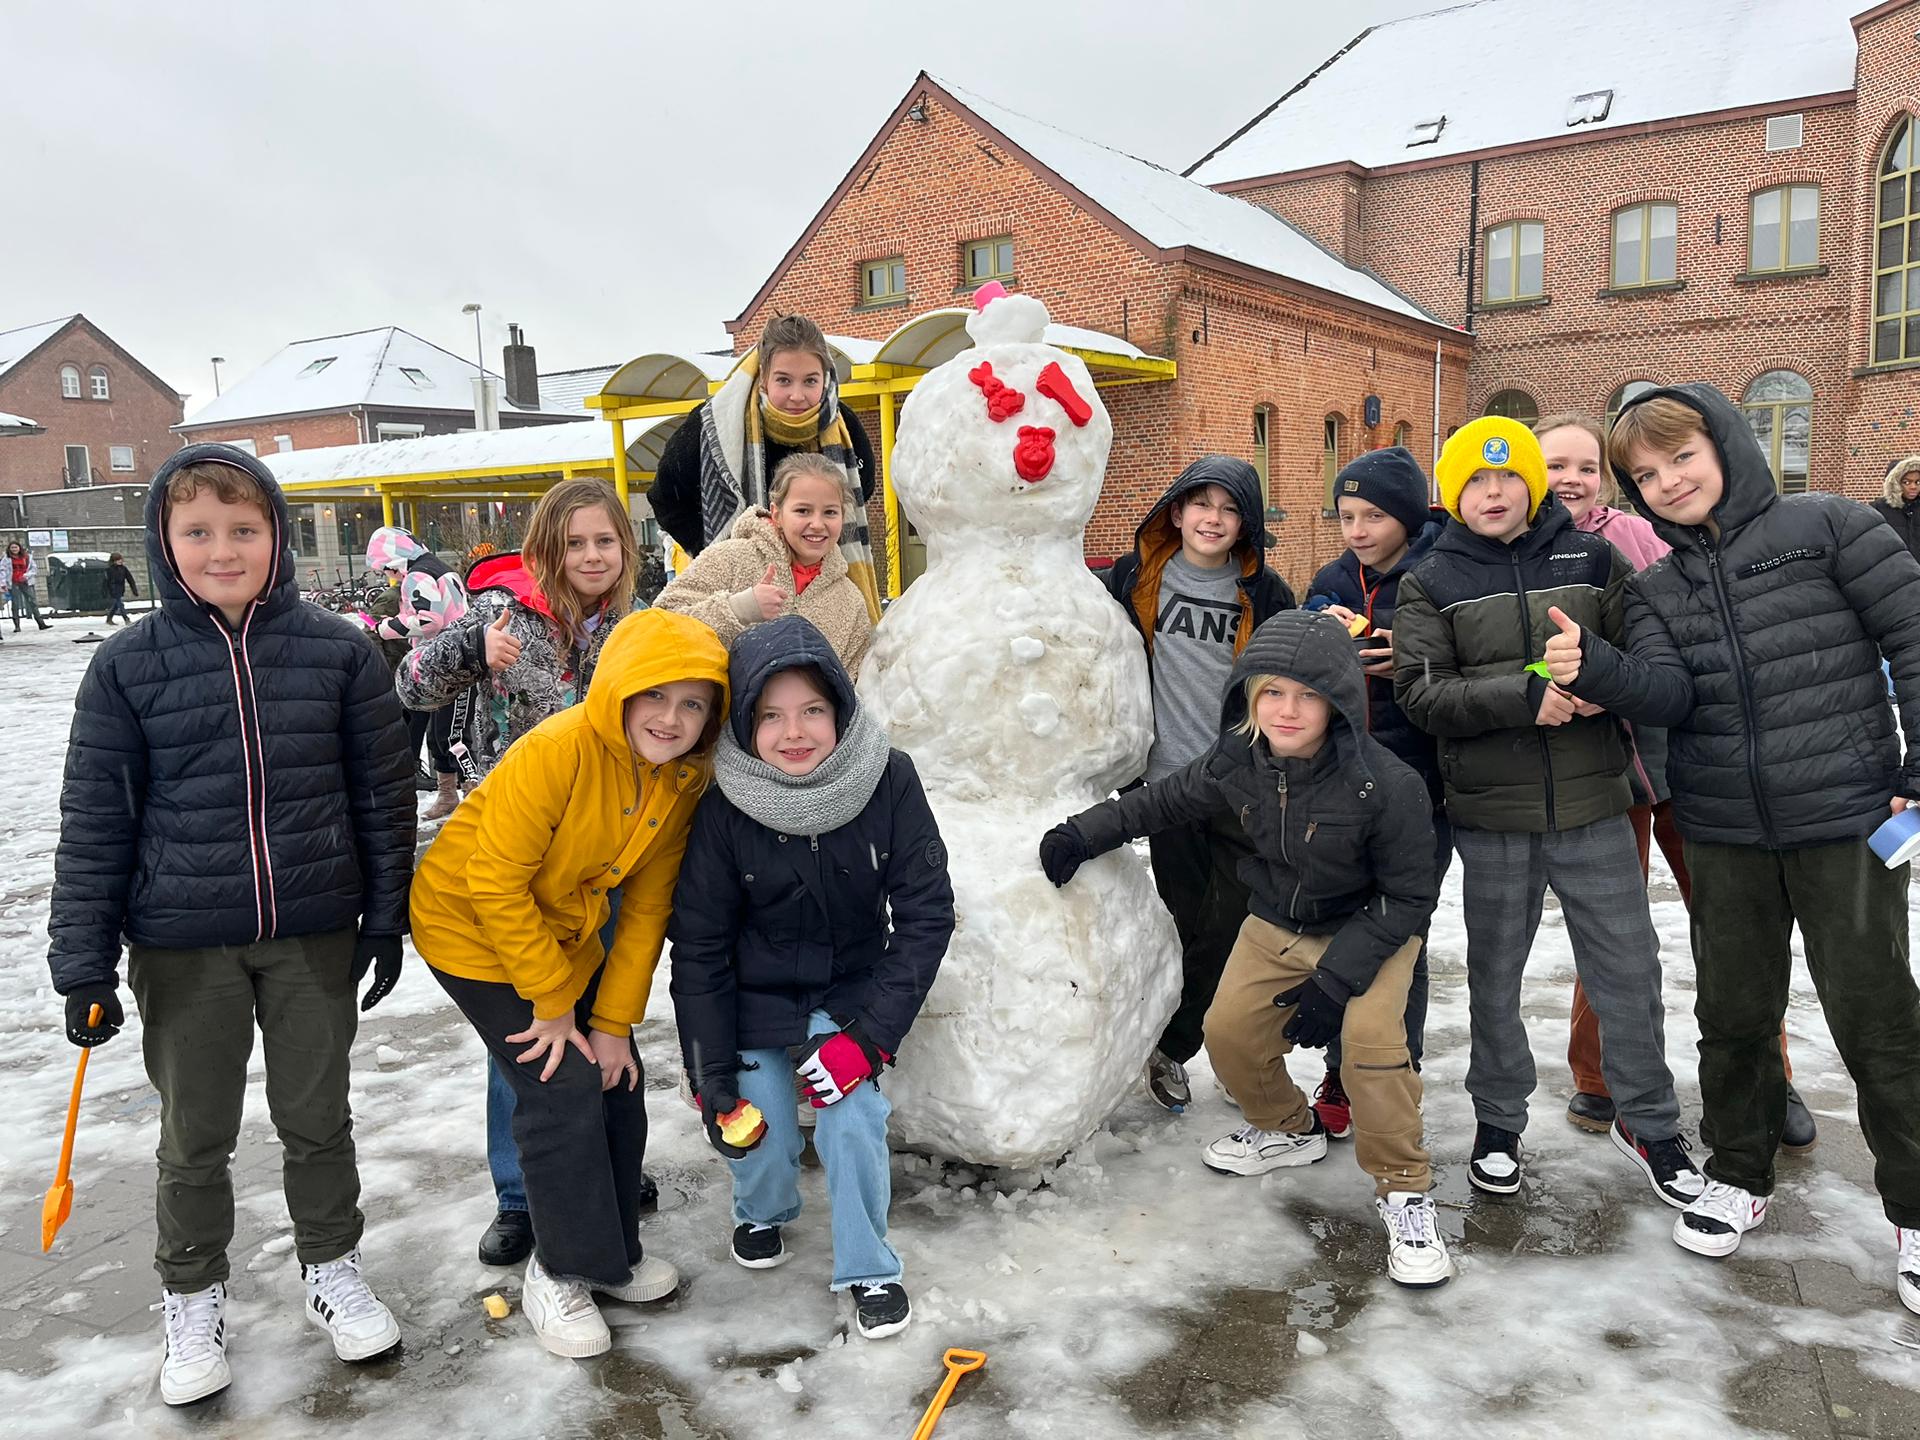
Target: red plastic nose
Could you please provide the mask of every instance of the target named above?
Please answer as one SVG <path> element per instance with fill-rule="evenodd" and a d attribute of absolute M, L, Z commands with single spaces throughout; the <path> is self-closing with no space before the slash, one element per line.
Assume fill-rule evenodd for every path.
<path fill-rule="evenodd" d="M 1014 455 L 1015 470 L 1025 482 L 1033 483 L 1045 478 L 1052 468 L 1055 456 L 1054 448 L 1055 432 L 1048 426 L 1024 426 L 1019 429 Z"/>

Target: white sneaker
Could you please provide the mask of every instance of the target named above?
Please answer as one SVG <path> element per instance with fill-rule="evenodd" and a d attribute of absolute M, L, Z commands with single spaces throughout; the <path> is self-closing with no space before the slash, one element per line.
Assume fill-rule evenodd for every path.
<path fill-rule="evenodd" d="M 1446 1283 L 1454 1275 L 1453 1267 L 1437 1225 L 1437 1215 L 1431 1199 L 1422 1193 L 1394 1192 L 1376 1202 L 1389 1240 L 1388 1275 L 1393 1282 L 1411 1288 L 1432 1288 Z"/>
<path fill-rule="evenodd" d="M 1304 1133 L 1268 1132 L 1250 1124 L 1208 1145 L 1203 1152 L 1203 1162 L 1210 1168 L 1223 1173 L 1251 1176 L 1284 1167 L 1303 1166 L 1323 1159 L 1327 1153 L 1327 1135 L 1315 1116 L 1312 1129 Z"/>
<path fill-rule="evenodd" d="M 611 1334 L 585 1283 L 553 1277 L 542 1267 L 536 1254 L 527 1260 L 521 1299 L 522 1308 L 543 1347 L 553 1354 L 569 1358 L 585 1358 L 602 1354 L 611 1349 Z"/>
<path fill-rule="evenodd" d="M 150 1308 L 164 1311 L 164 1350 L 160 1381 L 161 1398 L 167 1405 L 179 1407 L 227 1389 L 232 1380 L 225 1352 L 224 1305 L 227 1288 L 218 1282 L 202 1290 L 185 1294 L 163 1288 L 163 1301 Z"/>
<path fill-rule="evenodd" d="M 1897 1228 L 1896 1293 L 1902 1304 L 1911 1311 L 1920 1314 L 1920 1229 Z"/>
<path fill-rule="evenodd" d="M 306 1291 L 305 1313 L 310 1322 L 329 1333 L 338 1358 L 351 1363 L 387 1353 L 400 1343 L 401 1335 L 397 1322 L 386 1306 L 376 1298 L 362 1277 L 360 1253 L 357 1248 L 337 1260 L 320 1265 L 301 1265 Z"/>
<path fill-rule="evenodd" d="M 628 1303 L 644 1303 L 664 1298 L 673 1294 L 678 1287 L 679 1277 L 677 1269 L 668 1262 L 646 1255 L 633 1270 L 626 1284 L 615 1286 L 594 1285 L 592 1289 L 611 1298 Z"/>
<path fill-rule="evenodd" d="M 1673 1237 L 1677 1244 L 1694 1253 L 1713 1258 L 1723 1258 L 1737 1251 L 1744 1233 L 1759 1226 L 1766 1218 L 1769 1199 L 1708 1178 L 1702 1195 L 1686 1207 L 1674 1222 Z"/>

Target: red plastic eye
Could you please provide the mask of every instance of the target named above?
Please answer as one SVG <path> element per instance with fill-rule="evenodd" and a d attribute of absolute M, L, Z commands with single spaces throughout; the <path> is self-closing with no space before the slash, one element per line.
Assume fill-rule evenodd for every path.
<path fill-rule="evenodd" d="M 1085 426 L 1092 417 L 1091 407 L 1077 392 L 1070 380 L 1057 362 L 1048 364 L 1040 373 L 1036 381 L 1036 388 L 1039 393 L 1053 400 L 1063 408 L 1076 428 Z"/>

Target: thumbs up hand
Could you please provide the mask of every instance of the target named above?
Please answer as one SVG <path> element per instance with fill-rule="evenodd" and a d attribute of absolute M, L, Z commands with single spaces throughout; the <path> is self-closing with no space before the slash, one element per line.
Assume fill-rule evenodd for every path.
<path fill-rule="evenodd" d="M 487 627 L 484 632 L 485 658 L 488 669 L 497 673 L 511 667 L 519 658 L 522 647 L 521 642 L 506 630 L 510 614 L 504 609 L 497 620 Z"/>
<path fill-rule="evenodd" d="M 1558 633 L 1549 638 L 1545 647 L 1544 661 L 1551 679 L 1556 685 L 1564 687 L 1573 684 L 1578 678 L 1581 667 L 1582 628 L 1557 607 L 1549 607 L 1548 615 L 1558 629 Z"/>
<path fill-rule="evenodd" d="M 777 565 L 769 564 L 762 578 L 751 590 L 764 620 L 771 620 L 780 616 L 785 600 L 785 593 L 777 582 Z"/>

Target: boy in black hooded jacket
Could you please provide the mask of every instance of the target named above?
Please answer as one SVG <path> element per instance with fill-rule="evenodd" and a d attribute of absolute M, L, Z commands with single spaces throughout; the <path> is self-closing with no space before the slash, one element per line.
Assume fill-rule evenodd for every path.
<path fill-rule="evenodd" d="M 1886 1216 L 1896 1225 L 1896 1295 L 1920 1313 L 1920 997 L 1909 966 L 1909 864 L 1890 869 L 1868 848 L 1867 836 L 1920 797 L 1920 564 L 1869 507 L 1830 493 L 1778 495 L 1766 457 L 1737 407 L 1710 385 L 1692 384 L 1649 391 L 1624 408 L 1608 442 L 1615 477 L 1673 552 L 1626 583 L 1624 648 L 1557 613 L 1544 658 L 1556 683 L 1633 721 L 1669 727 L 1668 779 L 1690 873 L 1703 1124 L 1713 1146 L 1704 1194 L 1674 1222 L 1675 1243 L 1714 1259 L 1730 1255 L 1767 1214 L 1788 1089 L 1776 1036 L 1786 1009 L 1795 923 L 1834 1041 L 1857 1088 L 1860 1119 Z M 1906 743 L 1903 760 L 1879 665 L 1889 659 Z"/>
<path fill-rule="evenodd" d="M 1202 456 L 1182 471 L 1137 527 L 1134 551 L 1117 560 L 1103 580 L 1129 615 L 1147 648 L 1156 736 L 1144 777 L 1149 782 L 1170 776 L 1207 750 L 1216 737 L 1215 722 L 1228 674 L 1259 624 L 1296 603 L 1284 581 L 1265 563 L 1264 505 L 1258 473 L 1245 461 L 1217 454 Z M 1157 889 L 1174 920 L 1182 946 L 1183 983 L 1180 1001 L 1148 1062 L 1148 1091 L 1159 1104 L 1179 1114 L 1192 1098 L 1184 1064 L 1201 1048 L 1202 1022 L 1247 907 L 1247 890 L 1237 871 L 1248 854 L 1244 837 L 1234 823 L 1203 820 L 1156 834 L 1149 843 Z"/>
<path fill-rule="evenodd" d="M 1129 841 L 1211 818 L 1240 825 L 1254 847 L 1243 872 L 1251 883 L 1250 906 L 1205 1019 L 1206 1042 L 1217 1072 L 1237 1098 L 1248 1123 L 1206 1147 L 1203 1163 L 1223 1173 L 1251 1176 L 1325 1157 L 1328 1136 L 1306 1097 L 1288 1075 L 1285 1058 L 1296 1044 L 1317 1048 L 1341 1037 L 1359 1164 L 1372 1176 L 1389 1243 L 1389 1278 L 1415 1288 L 1443 1284 L 1452 1273 L 1430 1199 L 1431 1167 L 1422 1141 L 1421 1084 L 1407 1051 L 1404 1016 L 1413 965 L 1437 897 L 1430 807 L 1422 780 L 1365 733 L 1363 677 L 1345 626 L 1330 616 L 1291 612 L 1262 624 L 1231 672 L 1215 743 L 1178 773 L 1095 806 L 1048 832 L 1040 847 L 1041 866 L 1055 885 L 1067 884 L 1080 865 Z"/>

